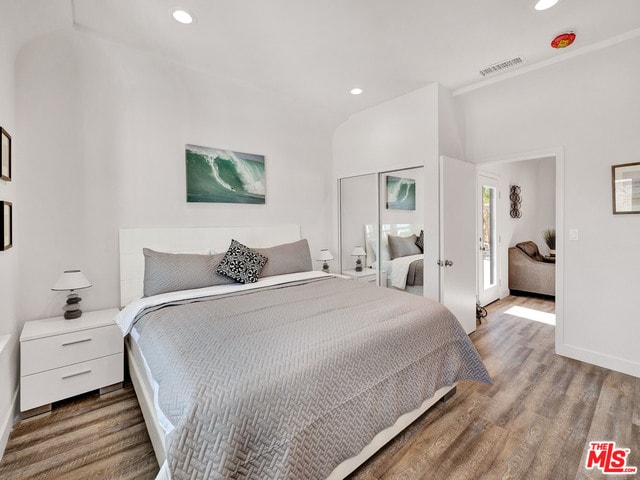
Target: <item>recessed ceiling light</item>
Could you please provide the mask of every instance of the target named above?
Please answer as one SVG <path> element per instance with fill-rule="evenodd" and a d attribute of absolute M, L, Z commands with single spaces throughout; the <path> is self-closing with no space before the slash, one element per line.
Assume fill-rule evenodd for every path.
<path fill-rule="evenodd" d="M 358 87 L 354 88 L 349 92 L 353 95 L 359 95 L 364 92 L 363 91 L 361 88 L 356 88 Z"/>
<path fill-rule="evenodd" d="M 194 17 L 188 12 L 184 10 L 177 9 L 172 12 L 172 14 L 173 18 L 178 22 L 184 24 L 190 24 L 194 22 Z"/>
<path fill-rule="evenodd" d="M 534 8 L 539 11 L 548 9 L 554 6 L 558 1 L 559 0 L 538 0 Z"/>

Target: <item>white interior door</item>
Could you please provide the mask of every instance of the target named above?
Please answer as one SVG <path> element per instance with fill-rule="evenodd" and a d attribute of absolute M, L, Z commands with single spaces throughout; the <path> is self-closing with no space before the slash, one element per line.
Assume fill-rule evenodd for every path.
<path fill-rule="evenodd" d="M 478 301 L 484 306 L 500 298 L 500 288 L 498 248 L 499 244 L 497 205 L 499 200 L 499 184 L 497 179 L 483 175 L 478 175 L 477 191 L 478 195 L 478 218 L 477 222 L 478 228 L 477 236 L 478 242 L 477 256 L 478 266 Z"/>
<path fill-rule="evenodd" d="M 440 157 L 440 166 L 440 301 L 451 310 L 468 333 L 474 331 L 476 327 L 475 307 L 476 299 L 476 169 L 475 165 L 448 157 Z"/>

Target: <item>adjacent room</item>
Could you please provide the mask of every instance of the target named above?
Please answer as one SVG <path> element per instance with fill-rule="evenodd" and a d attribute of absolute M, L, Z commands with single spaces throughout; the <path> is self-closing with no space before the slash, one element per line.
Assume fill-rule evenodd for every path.
<path fill-rule="evenodd" d="M 284 2 L 187 0 L 0 0 L 0 237 L 0 479 L 95 478 L 150 479 L 397 479 L 603 478 L 606 472 L 633 479 L 640 464 L 640 326 L 637 299 L 640 283 L 640 2 L 631 0 L 534 0 L 477 2 L 450 0 Z M 606 462 L 604 451 L 614 452 L 619 462 Z"/>

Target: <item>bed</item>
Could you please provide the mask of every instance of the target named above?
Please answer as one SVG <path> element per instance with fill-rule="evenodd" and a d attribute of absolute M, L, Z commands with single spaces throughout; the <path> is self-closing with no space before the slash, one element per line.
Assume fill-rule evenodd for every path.
<path fill-rule="evenodd" d="M 462 327 L 443 306 L 422 298 L 312 271 L 308 248 L 295 225 L 266 231 L 212 228 L 213 239 L 169 229 L 121 229 L 122 297 L 126 305 L 117 319 L 127 339 L 130 372 L 161 469 L 159 478 L 248 478 L 255 479 L 344 478 L 463 379 L 489 382 L 488 374 Z M 196 269 L 230 255 L 229 237 L 241 240 L 268 259 L 257 282 L 225 282 L 209 286 L 175 290 L 182 283 L 166 279 L 181 261 L 198 262 Z M 156 283 L 136 272 L 135 264 L 154 271 Z M 176 273 L 189 283 L 200 274 Z M 134 300 L 142 290 L 147 296 Z M 143 279 L 142 288 L 133 278 Z M 169 257 L 171 251 L 184 253 Z"/>
<path fill-rule="evenodd" d="M 367 266 L 374 268 L 380 268 L 386 272 L 387 286 L 419 295 L 423 295 L 424 285 L 424 236 L 422 226 L 413 224 L 381 224 L 379 230 L 378 225 L 365 225 L 365 233 L 367 249 Z M 378 231 L 380 231 L 381 239 L 379 252 L 377 247 L 378 243 Z"/>

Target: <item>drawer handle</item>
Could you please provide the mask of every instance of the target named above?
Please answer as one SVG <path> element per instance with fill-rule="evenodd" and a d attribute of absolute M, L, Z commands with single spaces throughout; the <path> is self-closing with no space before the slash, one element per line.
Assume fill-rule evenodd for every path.
<path fill-rule="evenodd" d="M 77 344 L 91 341 L 92 339 L 90 338 L 86 338 L 88 339 L 83 339 L 71 342 L 65 343 L 62 344 L 63 347 Z"/>
<path fill-rule="evenodd" d="M 86 374 L 91 373 L 92 370 L 90 369 L 76 373 L 68 375 L 62 377 L 63 380 L 75 377 Z"/>

